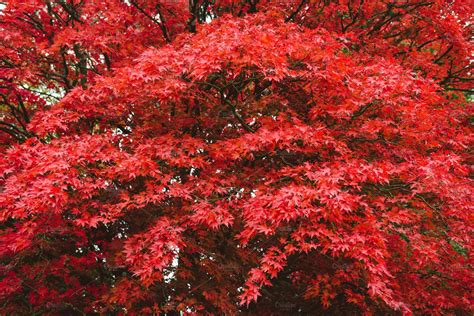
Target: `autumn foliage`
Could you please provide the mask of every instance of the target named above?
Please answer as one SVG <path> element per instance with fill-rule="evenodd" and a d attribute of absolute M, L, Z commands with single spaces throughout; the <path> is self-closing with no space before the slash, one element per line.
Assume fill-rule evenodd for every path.
<path fill-rule="evenodd" d="M 472 45 L 473 11 L 469 0 L 292 0 L 284 1 L 254 0 L 102 0 L 8 0 L 0 9 L 0 315 L 162 314 L 337 315 L 356 314 L 469 314 L 474 302 L 472 142 Z"/>

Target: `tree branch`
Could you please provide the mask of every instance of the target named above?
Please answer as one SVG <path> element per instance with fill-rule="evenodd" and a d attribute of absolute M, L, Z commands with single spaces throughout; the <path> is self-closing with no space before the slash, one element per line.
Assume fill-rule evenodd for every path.
<path fill-rule="evenodd" d="M 307 2 L 307 0 L 302 0 L 298 6 L 295 11 L 292 12 L 285 20 L 285 22 L 289 22 L 293 20 L 302 9 L 303 7 Z"/>
<path fill-rule="evenodd" d="M 130 3 L 138 10 L 148 18 L 159 26 L 161 30 L 166 42 L 169 43 L 171 42 L 168 32 L 165 25 L 164 24 L 163 17 L 159 9 L 159 5 L 157 8 L 158 8 L 158 14 L 160 18 L 161 21 L 159 21 L 149 14 L 141 7 L 138 4 L 135 0 L 130 1 Z"/>

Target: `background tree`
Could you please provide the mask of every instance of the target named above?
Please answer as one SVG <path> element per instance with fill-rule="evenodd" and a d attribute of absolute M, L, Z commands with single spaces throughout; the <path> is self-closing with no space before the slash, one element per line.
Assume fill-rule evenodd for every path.
<path fill-rule="evenodd" d="M 177 314 L 182 313 L 247 314 L 448 313 L 472 312 L 473 295 L 472 242 L 472 105 L 469 101 L 472 85 L 472 9 L 465 1 L 439 0 L 367 1 L 359 0 L 325 1 L 197 1 L 41 0 L 35 1 L 7 1 L 0 12 L 0 230 L 0 311 L 6 314 Z"/>

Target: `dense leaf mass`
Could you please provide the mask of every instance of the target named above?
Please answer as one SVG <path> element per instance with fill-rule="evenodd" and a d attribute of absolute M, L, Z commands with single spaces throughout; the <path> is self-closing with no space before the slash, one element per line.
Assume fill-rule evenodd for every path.
<path fill-rule="evenodd" d="M 473 221 L 472 144 L 472 43 L 473 11 L 468 1 L 456 0 L 338 0 L 239 0 L 144 1 L 140 0 L 54 0 L 10 1 L 0 7 L 0 314 L 90 314 L 300 314 L 439 314 L 472 312 L 474 275 L 472 251 Z"/>

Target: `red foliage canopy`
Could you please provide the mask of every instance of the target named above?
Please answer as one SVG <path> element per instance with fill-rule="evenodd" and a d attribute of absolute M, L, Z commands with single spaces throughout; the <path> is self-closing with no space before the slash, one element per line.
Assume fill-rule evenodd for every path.
<path fill-rule="evenodd" d="M 472 246 L 473 226 L 472 140 L 472 45 L 469 41 L 474 21 L 469 1 L 455 0 L 338 0 L 248 0 L 102 1 L 82 0 L 10 1 L 0 9 L 0 283 L 0 314 L 209 314 L 407 313 L 472 313 L 474 285 Z"/>

